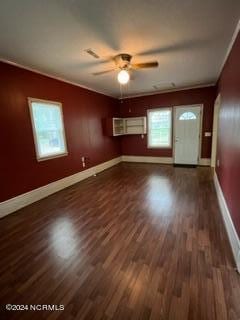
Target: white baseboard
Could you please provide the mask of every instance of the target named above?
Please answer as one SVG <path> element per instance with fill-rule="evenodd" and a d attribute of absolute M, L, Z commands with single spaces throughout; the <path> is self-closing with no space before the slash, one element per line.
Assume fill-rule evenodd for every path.
<path fill-rule="evenodd" d="M 210 166 L 211 164 L 211 159 L 209 158 L 200 158 L 199 161 L 199 165 L 202 166 Z"/>
<path fill-rule="evenodd" d="M 219 204 L 223 218 L 228 236 L 231 246 L 233 254 L 237 267 L 238 272 L 240 273 L 240 240 L 237 233 L 235 228 L 226 202 L 220 185 L 218 179 L 216 172 L 214 172 L 214 183 L 218 199 Z"/>
<path fill-rule="evenodd" d="M 122 157 L 122 161 L 125 162 L 134 162 L 147 163 L 151 163 L 168 164 L 172 164 L 173 162 L 173 158 L 169 157 L 160 157 L 142 156 L 133 156 L 123 155 Z"/>
<path fill-rule="evenodd" d="M 0 203 L 0 218 L 1 218 L 28 205 L 39 200 L 48 196 L 56 192 L 74 184 L 96 174 L 117 164 L 121 162 L 121 157 L 118 157 L 90 168 L 72 175 L 56 181 L 41 187 L 20 195 Z"/>
<path fill-rule="evenodd" d="M 147 163 L 151 163 L 168 164 L 173 164 L 173 162 L 174 162 L 172 157 L 161 157 L 143 156 L 133 156 L 123 155 L 122 157 L 122 161 L 125 162 L 134 162 Z M 211 162 L 211 159 L 207 158 L 201 158 L 199 161 L 199 165 L 204 166 L 210 166 Z"/>

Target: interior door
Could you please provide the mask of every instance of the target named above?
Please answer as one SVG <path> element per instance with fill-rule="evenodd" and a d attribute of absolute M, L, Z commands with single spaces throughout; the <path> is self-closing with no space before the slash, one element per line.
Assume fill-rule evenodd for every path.
<path fill-rule="evenodd" d="M 175 138 L 174 163 L 177 164 L 181 164 L 194 165 L 198 164 L 199 149 L 200 131 L 200 124 L 201 106 L 184 106 L 180 107 L 176 107 L 175 112 L 174 126 Z"/>

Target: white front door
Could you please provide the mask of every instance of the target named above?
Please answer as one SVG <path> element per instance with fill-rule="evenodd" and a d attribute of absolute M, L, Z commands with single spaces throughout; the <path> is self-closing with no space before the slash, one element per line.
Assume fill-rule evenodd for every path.
<path fill-rule="evenodd" d="M 200 131 L 200 124 L 201 106 L 183 106 L 177 107 L 175 109 L 174 129 L 175 135 L 174 164 L 185 164 L 194 165 L 198 164 L 199 149 Z"/>

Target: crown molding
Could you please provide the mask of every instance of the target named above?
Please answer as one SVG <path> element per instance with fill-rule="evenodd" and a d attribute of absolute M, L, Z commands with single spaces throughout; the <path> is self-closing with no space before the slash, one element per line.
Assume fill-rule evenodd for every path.
<path fill-rule="evenodd" d="M 140 93 L 135 95 L 130 95 L 125 97 L 119 98 L 121 97 L 116 97 L 116 95 L 110 95 L 105 93 L 86 86 L 80 84 L 66 79 L 61 77 L 50 74 L 31 67 L 26 66 L 10 60 L 0 57 L 0 62 L 1 62 L 12 65 L 16 67 L 36 73 L 56 80 L 69 84 L 97 93 L 116 99 L 121 100 L 138 97 L 153 95 L 171 92 L 175 92 L 180 91 L 194 89 L 213 86 L 215 85 L 215 83 L 205 84 L 186 87 L 180 88 L 175 88 L 167 90 L 163 90 L 163 91 L 160 90 L 143 94 Z"/>
<path fill-rule="evenodd" d="M 124 97 L 120 98 L 122 97 L 117 98 L 120 100 L 125 100 L 125 99 L 141 97 L 155 95 L 167 93 L 182 91 L 187 90 L 203 88 L 208 87 L 212 87 L 216 85 L 216 82 L 214 82 L 205 84 L 191 86 L 185 87 L 177 88 L 166 90 L 160 90 L 152 92 L 139 94 L 131 95 Z"/>
<path fill-rule="evenodd" d="M 47 73 L 34 68 L 29 67 L 12 61 L 7 59 L 3 58 L 0 57 L 0 62 L 2 62 L 21 68 L 41 75 L 46 76 L 53 79 L 70 84 L 87 90 L 107 96 L 113 98 L 120 100 L 125 100 L 125 99 L 141 97 L 154 95 L 159 94 L 174 92 L 195 89 L 199 88 L 215 86 L 217 81 L 215 82 L 210 83 L 206 84 L 196 85 L 186 87 L 169 89 L 167 90 L 160 90 L 152 92 L 146 93 L 141 93 L 137 94 L 129 95 L 125 97 L 116 97 L 115 95 L 111 95 L 104 93 L 106 92 L 99 91 L 84 85 L 68 80 L 64 78 Z M 227 50 L 220 68 L 219 73 L 217 78 L 218 80 L 220 76 L 227 60 L 235 41 L 240 30 L 240 19 L 239 19 L 234 31 L 230 42 L 228 46 Z"/>
<path fill-rule="evenodd" d="M 229 44 L 225 55 L 223 60 L 219 71 L 218 78 L 219 80 L 219 76 L 220 77 L 226 62 L 231 51 L 236 39 L 238 34 L 240 30 L 240 19 L 239 19 L 234 31 L 231 39 Z"/>
<path fill-rule="evenodd" d="M 100 91 L 94 89 L 84 85 L 80 84 L 76 82 L 71 81 L 61 77 L 57 76 L 44 72 L 41 71 L 37 69 L 20 64 L 4 58 L 0 57 L 0 62 L 1 62 L 23 69 L 39 74 L 56 80 L 69 84 L 94 92 L 103 95 L 113 98 L 116 98 L 113 96 Z"/>

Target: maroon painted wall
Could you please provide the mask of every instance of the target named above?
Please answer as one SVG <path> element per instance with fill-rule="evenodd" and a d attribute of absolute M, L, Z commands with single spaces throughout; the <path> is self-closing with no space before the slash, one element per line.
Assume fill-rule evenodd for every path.
<path fill-rule="evenodd" d="M 102 120 L 107 117 L 111 117 L 118 114 L 118 104 L 116 100 L 106 96 L 32 72 L 13 66 L 4 63 L 0 63 L 0 148 L 1 152 L 0 159 L 0 179 L 1 183 L 0 202 L 67 176 L 73 174 L 82 170 L 81 160 L 81 156 L 86 156 L 90 158 L 89 167 L 111 159 L 120 155 L 120 142 L 118 138 L 104 136 L 102 130 Z M 68 150 L 68 156 L 58 158 L 40 162 L 36 160 L 33 136 L 27 99 L 29 97 L 62 102 L 65 127 Z"/>
<path fill-rule="evenodd" d="M 234 224 L 240 237 L 240 33 L 239 33 L 222 72 L 218 84 L 218 91 L 221 95 L 221 102 L 219 118 L 218 140 L 217 153 L 217 158 L 220 162 L 220 166 L 216 168 L 217 175 L 223 192 Z"/>
<path fill-rule="evenodd" d="M 216 87 L 204 87 L 206 88 L 193 89 L 146 96 L 134 98 L 124 99 L 122 103 L 120 103 L 120 112 L 123 117 L 138 116 L 147 116 L 147 110 L 151 108 L 170 107 L 181 105 L 200 104 L 204 104 L 203 121 L 203 128 L 202 147 L 201 158 L 211 158 L 211 137 L 204 137 L 204 131 L 212 131 L 214 101 L 216 97 Z M 145 135 L 143 140 L 139 134 L 138 136 L 128 136 L 122 137 L 122 154 L 127 155 L 150 156 L 172 157 L 172 149 L 147 149 L 147 136 Z"/>
<path fill-rule="evenodd" d="M 0 148 L 1 152 L 0 163 L 0 179 L 1 183 L 0 202 L 75 173 L 82 170 L 81 157 L 86 156 L 90 158 L 87 168 L 111 159 L 121 154 L 130 155 L 168 156 L 172 156 L 172 149 L 147 149 L 146 136 L 143 141 L 140 136 L 108 137 L 103 134 L 102 119 L 114 116 L 138 116 L 145 115 L 148 108 L 204 103 L 203 131 L 212 131 L 213 102 L 216 95 L 215 87 L 181 91 L 124 100 L 123 104 L 119 104 L 115 99 L 26 70 L 4 63 L 0 63 L 0 119 L 1 123 L 0 130 Z M 62 102 L 65 127 L 69 156 L 39 162 L 36 159 L 33 136 L 27 99 L 29 97 Z M 202 157 L 209 158 L 211 153 L 211 138 L 203 138 L 202 145 Z"/>

